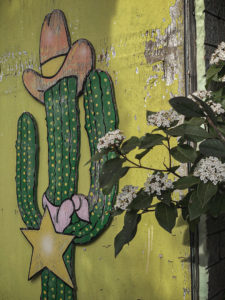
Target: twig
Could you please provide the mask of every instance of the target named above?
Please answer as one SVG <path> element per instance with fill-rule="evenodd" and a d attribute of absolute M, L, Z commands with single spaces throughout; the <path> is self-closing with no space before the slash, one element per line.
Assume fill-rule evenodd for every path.
<path fill-rule="evenodd" d="M 117 149 L 118 153 L 119 154 L 130 163 L 134 165 L 135 167 L 144 169 L 154 171 L 168 172 L 168 170 L 158 169 L 147 167 L 140 164 L 138 164 L 134 162 L 127 158 L 127 156 Z"/>

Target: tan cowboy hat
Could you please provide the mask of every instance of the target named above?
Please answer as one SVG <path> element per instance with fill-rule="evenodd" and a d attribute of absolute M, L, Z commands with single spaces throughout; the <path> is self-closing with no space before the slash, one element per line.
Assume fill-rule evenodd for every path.
<path fill-rule="evenodd" d="M 42 25 L 40 41 L 40 63 L 42 72 L 40 74 L 31 69 L 26 69 L 23 73 L 23 83 L 30 94 L 36 99 L 44 103 L 44 92 L 62 78 L 73 75 L 77 76 L 78 82 L 77 93 L 81 92 L 83 88 L 83 83 L 88 73 L 93 69 L 94 59 L 94 51 L 92 45 L 86 39 L 80 39 L 74 42 L 71 47 L 70 36 L 67 24 L 66 19 L 62 11 L 58 10 L 54 10 L 46 16 Z M 57 66 L 56 59 L 60 64 L 56 71 L 53 69 Z M 54 70 L 53 75 L 47 70 Z"/>

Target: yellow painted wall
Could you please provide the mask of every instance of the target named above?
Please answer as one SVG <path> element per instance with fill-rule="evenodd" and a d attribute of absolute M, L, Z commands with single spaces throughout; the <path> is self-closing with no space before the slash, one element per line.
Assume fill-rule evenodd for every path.
<path fill-rule="evenodd" d="M 21 233 L 19 228 L 24 226 L 17 208 L 15 180 L 15 146 L 17 121 L 22 112 L 28 111 L 34 115 L 38 123 L 40 142 L 40 159 L 38 197 L 40 207 L 42 195 L 48 185 L 46 128 L 44 108 L 27 93 L 22 82 L 22 71 L 29 67 L 39 71 L 39 41 L 41 26 L 45 15 L 56 8 L 63 10 L 66 15 L 72 42 L 80 38 L 85 38 L 91 41 L 96 51 L 96 67 L 109 72 L 114 82 L 121 128 L 127 137 L 134 135 L 142 136 L 148 129 L 145 120 L 146 109 L 155 110 L 169 108 L 168 99 L 173 95 L 184 94 L 183 54 L 183 0 L 177 0 L 57 0 L 0 0 L 0 157 L 0 236 L 1 240 L 0 253 L 0 300 L 37 300 L 40 296 L 40 278 L 28 283 L 27 278 L 30 260 L 31 248 Z M 138 300 L 172 300 L 191 299 L 190 290 L 190 264 L 186 261 L 190 254 L 187 228 L 179 218 L 177 226 L 171 235 L 159 227 L 153 215 L 147 213 L 140 224 L 137 235 L 130 245 L 125 247 L 115 260 L 114 256 L 113 241 L 116 234 L 121 230 L 123 217 L 116 217 L 108 230 L 94 243 L 76 248 L 76 278 L 78 286 L 78 300 Z M 88 193 L 88 167 L 82 166 L 89 158 L 87 139 L 83 130 L 80 168 L 79 193 Z M 125 184 L 142 185 L 147 175 L 137 171 L 129 174 L 121 182 L 120 189 Z M 157 166 L 164 153 L 159 147 L 146 161 Z"/>

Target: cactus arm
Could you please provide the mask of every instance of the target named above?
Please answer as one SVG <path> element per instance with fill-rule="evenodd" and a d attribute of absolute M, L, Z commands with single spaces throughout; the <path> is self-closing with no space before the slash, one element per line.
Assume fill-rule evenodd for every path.
<path fill-rule="evenodd" d="M 37 181 L 38 159 L 38 147 L 39 149 L 38 140 L 37 127 L 34 119 L 31 114 L 27 113 L 23 113 L 20 117 L 18 121 L 17 132 L 16 151 L 17 155 L 16 166 L 16 176 L 17 198 L 18 205 L 22 218 L 24 222 L 28 228 L 35 229 L 39 228 L 41 217 L 37 204 Z"/>
<path fill-rule="evenodd" d="M 118 119 L 114 99 L 112 84 L 110 77 L 104 72 L 96 70 L 90 73 L 86 81 L 84 93 L 84 98 L 85 118 L 86 122 L 85 127 L 88 135 L 91 154 L 92 155 L 96 154 L 98 139 L 107 133 L 108 131 L 116 129 L 118 126 Z M 101 167 L 106 160 L 115 156 L 115 153 L 110 153 L 99 162 L 92 162 L 90 169 L 91 184 L 88 197 L 90 216 L 90 222 L 88 223 L 80 220 L 75 216 L 73 216 L 71 224 L 66 228 L 64 232 L 76 235 L 75 242 L 77 244 L 82 244 L 88 242 L 97 237 L 108 224 L 111 218 L 110 212 L 117 193 L 117 187 L 116 185 L 108 196 L 104 195 L 100 189 L 99 184 L 99 175 Z"/>

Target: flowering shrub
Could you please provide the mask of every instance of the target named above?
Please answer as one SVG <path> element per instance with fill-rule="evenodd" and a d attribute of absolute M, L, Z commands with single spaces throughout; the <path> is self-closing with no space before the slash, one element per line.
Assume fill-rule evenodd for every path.
<path fill-rule="evenodd" d="M 98 151 L 99 152 L 103 152 L 101 151 L 107 150 L 114 147 L 118 147 L 122 142 L 125 138 L 125 137 L 119 129 L 118 129 L 114 131 L 109 131 L 105 136 L 99 139 L 97 147 Z"/>
<path fill-rule="evenodd" d="M 164 174 L 159 172 L 156 173 L 151 175 L 152 174 L 149 174 L 145 183 L 144 184 L 144 191 L 148 193 L 150 195 L 162 195 L 163 191 L 165 191 L 168 189 L 169 189 L 173 188 L 173 184 L 171 180 L 169 179 L 168 178 L 168 174 Z"/>
<path fill-rule="evenodd" d="M 225 164 L 220 161 L 217 157 L 210 156 L 200 160 L 200 161 L 197 165 L 194 171 L 194 176 L 199 177 L 201 178 L 199 179 L 205 183 L 209 181 L 213 183 L 215 185 L 219 184 L 217 183 L 225 182 Z"/>
<path fill-rule="evenodd" d="M 137 191 L 138 187 L 137 186 L 127 185 L 123 187 L 121 193 L 118 194 L 116 203 L 114 207 L 116 209 L 126 210 L 131 202 L 135 199 L 137 195 Z"/>
<path fill-rule="evenodd" d="M 119 214 L 125 211 L 124 226 L 115 239 L 115 256 L 119 253 L 125 244 L 130 242 L 134 238 L 139 223 L 143 214 L 154 212 L 159 225 L 169 232 L 171 232 L 176 223 L 179 209 L 183 218 L 189 224 L 191 229 L 195 228 L 202 214 L 210 214 L 215 217 L 225 212 L 225 82 L 225 43 L 221 43 L 211 58 L 211 65 L 206 75 L 207 81 L 206 88 L 213 90 L 198 91 L 187 97 L 176 97 L 169 100 L 171 110 L 156 112 L 147 111 L 147 124 L 153 126 L 151 131 L 140 137 L 133 136 L 127 140 L 119 130 L 109 132 L 99 140 L 98 153 L 90 159 L 95 162 L 110 152 L 115 152 L 117 156 L 103 165 L 99 181 L 104 194 L 109 194 L 114 184 L 119 182 L 120 178 L 124 176 L 133 168 L 137 168 L 150 171 L 143 186 L 139 188 L 131 185 L 123 187 L 114 207 L 114 215 Z M 165 158 L 162 159 L 163 168 L 159 169 L 142 164 L 142 160 L 154 147 L 159 145 L 166 148 L 168 152 L 168 162 L 165 164 Z M 178 171 L 180 164 L 187 164 L 188 173 L 182 176 Z M 180 200 L 174 200 L 173 193 L 177 190 L 185 190 Z M 140 150 L 133 161 L 129 157 L 129 153 L 136 149 Z M 176 166 L 172 165 L 172 158 L 178 162 Z M 173 141 L 177 142 L 176 146 L 171 147 Z"/>
<path fill-rule="evenodd" d="M 222 42 L 218 47 L 214 53 L 212 55 L 210 60 L 210 64 L 212 65 L 216 64 L 216 65 L 220 63 L 221 61 L 225 61 L 225 42 Z"/>
<path fill-rule="evenodd" d="M 149 125 L 156 126 L 160 128 L 162 127 L 165 128 L 169 128 L 175 121 L 179 121 L 180 117 L 180 116 L 177 112 L 172 109 L 168 110 L 167 111 L 163 110 L 157 113 L 150 113 L 149 111 L 147 118 L 147 124 Z"/>

